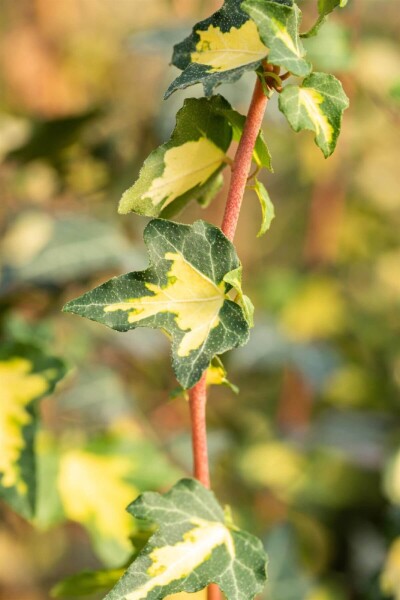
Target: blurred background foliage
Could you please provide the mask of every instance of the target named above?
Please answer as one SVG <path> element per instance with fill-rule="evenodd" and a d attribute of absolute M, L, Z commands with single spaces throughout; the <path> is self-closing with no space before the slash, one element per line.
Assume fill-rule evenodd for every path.
<path fill-rule="evenodd" d="M 399 8 L 397 0 L 350 0 L 348 7 L 331 17 L 318 38 L 305 41 L 316 69 L 333 71 L 342 81 L 351 100 L 336 153 L 326 162 L 308 134 L 294 135 L 272 101 L 264 125 L 276 172 L 265 179 L 278 215 L 266 237 L 256 240 L 260 217 L 258 203 L 250 191 L 246 197 L 237 237 L 238 251 L 244 265 L 245 285 L 256 306 L 256 325 L 249 344 L 225 358 L 230 380 L 241 389 L 238 397 L 227 387 L 213 387 L 209 404 L 209 437 L 214 487 L 221 501 L 230 503 L 237 523 L 261 536 L 270 555 L 268 600 L 327 600 L 400 598 L 400 191 L 399 164 L 400 83 Z M 165 489 L 192 467 L 186 399 L 170 395 L 176 385 L 169 363 L 167 342 L 159 332 L 144 330 L 120 334 L 60 312 L 63 303 L 112 276 L 147 265 L 142 236 L 145 220 L 136 216 L 120 217 L 115 210 L 121 193 L 133 182 L 146 155 L 169 135 L 184 94 L 176 94 L 164 103 L 161 96 L 176 72 L 168 64 L 173 42 L 221 4 L 213 0 L 2 0 L 0 7 L 0 159 L 0 232 L 0 338 L 38 345 L 68 361 L 69 373 L 53 395 L 41 402 L 42 424 L 36 447 L 39 457 L 39 504 L 34 528 L 0 502 L 0 600 L 45 600 L 57 581 L 82 570 L 121 568 L 148 535 L 123 509 L 142 489 Z M 227 186 L 205 211 L 192 204 L 179 218 L 186 223 L 200 217 L 219 224 Z M 246 113 L 253 77 L 245 76 L 237 85 L 220 89 L 238 110 Z M 315 17 L 315 0 L 301 0 L 305 30 Z M 97 575 L 99 587 L 112 581 L 115 572 Z M 93 580 L 82 578 L 80 588 L 96 592 Z M 80 587 L 73 585 L 60 590 L 69 599 Z M 202 95 L 196 86 L 187 95 Z"/>

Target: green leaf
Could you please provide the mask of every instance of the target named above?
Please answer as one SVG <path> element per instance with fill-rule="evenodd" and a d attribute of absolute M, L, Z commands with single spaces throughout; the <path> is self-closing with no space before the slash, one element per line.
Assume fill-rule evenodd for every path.
<path fill-rule="evenodd" d="M 323 73 L 313 73 L 304 80 L 301 86 L 290 85 L 284 88 L 279 97 L 279 107 L 287 119 L 292 128 L 297 132 L 304 129 L 315 131 L 315 141 L 326 158 L 333 153 L 340 130 L 343 111 L 349 106 L 349 102 L 340 82 L 334 76 Z"/>
<path fill-rule="evenodd" d="M 249 327 L 254 327 L 254 306 L 252 302 L 249 297 L 243 294 L 242 287 L 242 266 L 240 266 L 227 273 L 224 277 L 224 281 L 230 285 L 236 291 L 237 295 L 236 301 L 240 304 Z"/>
<path fill-rule="evenodd" d="M 267 191 L 265 187 L 259 180 L 255 179 L 255 183 L 253 188 L 257 195 L 259 199 L 261 207 L 262 215 L 262 221 L 260 229 L 256 237 L 262 237 L 270 227 L 271 223 L 275 216 L 275 211 L 274 206 Z"/>
<path fill-rule="evenodd" d="M 271 156 L 262 131 L 262 130 L 259 131 L 253 152 L 253 159 L 258 166 L 262 168 L 266 168 L 273 173 L 273 169 L 271 163 Z M 223 109 L 219 112 L 224 115 L 231 125 L 233 130 L 233 139 L 236 141 L 240 141 L 243 131 L 246 119 L 246 117 L 233 109 Z"/>
<path fill-rule="evenodd" d="M 265 45 L 269 47 L 268 63 L 282 67 L 294 74 L 300 76 L 308 75 L 311 71 L 311 65 L 303 58 L 305 53 L 299 35 L 298 31 L 301 15 L 300 11 L 296 4 L 290 6 L 272 1 L 264 0 L 245 0 L 242 4 L 242 9 L 249 14 L 251 18 L 255 21 L 260 36 Z"/>
<path fill-rule="evenodd" d="M 252 600 L 256 594 L 262 591 L 266 578 L 266 555 L 259 539 L 225 522 L 224 512 L 216 500 L 214 494 L 192 479 L 182 479 L 164 496 L 154 493 L 145 493 L 127 508 L 135 518 L 152 520 L 159 524 L 159 529 L 113 590 L 106 596 L 106 600 L 160 600 L 169 595 L 180 592 L 196 592 L 212 582 L 218 584 L 228 600 Z"/>
<path fill-rule="evenodd" d="M 51 596 L 55 598 L 61 598 L 65 597 L 69 598 L 82 597 L 99 593 L 106 593 L 115 585 L 124 573 L 124 569 L 104 570 L 94 571 L 85 571 L 71 576 L 57 583 L 51 590 Z"/>
<path fill-rule="evenodd" d="M 7 343 L 0 348 L 0 386 L 2 403 L 0 413 L 0 497 L 4 498 L 16 511 L 28 518 L 33 516 L 36 503 L 36 478 L 35 437 L 38 425 L 37 404 L 40 399 L 52 392 L 57 382 L 65 373 L 65 367 L 60 360 L 45 355 L 36 347 L 18 343 Z"/>
<path fill-rule="evenodd" d="M 169 141 L 152 152 L 146 160 L 134 185 L 123 194 L 119 207 L 119 213 L 126 214 L 131 211 L 148 216 L 157 216 L 166 208 L 169 217 L 191 199 L 197 198 L 204 202 L 210 202 L 210 191 L 216 194 L 215 178 L 225 163 L 225 154 L 231 142 L 232 132 L 230 125 L 218 111 L 231 108 L 229 103 L 219 95 L 209 99 L 203 98 L 198 99 L 192 98 L 185 100 L 184 104 L 177 114 L 176 125 Z"/>
<path fill-rule="evenodd" d="M 151 266 L 145 271 L 131 273 L 114 278 L 66 305 L 63 310 L 95 320 L 119 331 L 126 331 L 140 326 L 163 329 L 172 336 L 172 360 L 175 373 L 180 384 L 185 388 L 190 388 L 198 381 L 214 356 L 245 343 L 248 339 L 249 329 L 241 307 L 227 298 L 226 294 L 230 288 L 224 283 L 224 276 L 230 271 L 239 267 L 240 263 L 233 245 L 218 228 L 203 221 L 198 221 L 191 225 L 184 225 L 160 219 L 153 219 L 146 228 L 143 236 L 149 252 Z"/>
<path fill-rule="evenodd" d="M 340 7 L 344 7 L 348 4 L 348 0 L 318 0 L 318 11 L 319 15 L 318 18 L 310 30 L 305 33 L 301 34 L 301 37 L 306 38 L 312 37 L 316 35 L 321 27 L 324 23 L 328 14 L 330 14 L 335 8 Z"/>
<path fill-rule="evenodd" d="M 171 63 L 183 71 L 170 85 L 165 95 L 167 97 L 176 90 L 184 88 L 197 83 L 203 83 L 206 95 L 210 95 L 215 87 L 225 82 L 234 82 L 246 71 L 256 69 L 268 53 L 268 49 L 261 40 L 255 23 L 241 9 L 241 0 L 225 0 L 222 8 L 208 18 L 195 25 L 190 36 L 175 46 Z"/>

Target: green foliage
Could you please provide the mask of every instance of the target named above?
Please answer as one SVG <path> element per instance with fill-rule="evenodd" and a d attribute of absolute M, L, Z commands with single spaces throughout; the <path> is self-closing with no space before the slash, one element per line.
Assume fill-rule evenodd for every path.
<path fill-rule="evenodd" d="M 203 84 L 206 95 L 211 95 L 214 88 L 222 83 L 235 81 L 246 71 L 256 69 L 267 54 L 268 50 L 259 38 L 255 25 L 241 8 L 242 0 L 226 0 L 222 8 L 208 18 L 198 23 L 193 27 L 192 34 L 174 48 L 172 64 L 184 71 L 170 85 L 165 95 L 167 97 L 175 91 L 199 83 Z"/>
<path fill-rule="evenodd" d="M 144 239 L 149 251 L 151 266 L 145 271 L 129 274 L 114 278 L 66 305 L 63 309 L 99 322 L 119 331 L 126 331 L 139 326 L 161 328 L 172 336 L 172 362 L 177 379 L 184 388 L 190 388 L 198 381 L 214 356 L 245 343 L 248 338 L 248 325 L 240 306 L 226 297 L 230 287 L 224 283 L 224 276 L 241 265 L 233 246 L 218 228 L 203 221 L 197 221 L 192 227 L 157 219 L 148 224 L 144 233 Z"/>
<path fill-rule="evenodd" d="M 177 114 L 175 128 L 169 141 L 152 152 L 143 165 L 136 183 L 124 193 L 119 206 L 119 213 L 125 214 L 131 211 L 148 216 L 157 216 L 167 209 L 168 216 L 180 209 L 189 200 L 195 198 L 207 204 L 218 189 L 215 185 L 219 173 L 225 162 L 225 155 L 232 138 L 231 128 L 224 117 L 222 111 L 231 109 L 229 103 L 220 96 L 216 96 L 209 99 L 187 99 Z"/>
<path fill-rule="evenodd" d="M 182 479 L 170 491 L 162 496 L 155 493 L 145 493 L 127 508 L 135 518 L 149 520 L 157 523 L 159 528 L 120 581 L 107 596 L 107 600 L 161 599 L 168 595 L 184 591 L 189 592 L 199 591 L 211 582 L 217 583 L 228 600 L 246 600 L 261 592 L 266 580 L 266 556 L 260 540 L 236 527 L 226 520 L 224 512 L 215 499 L 214 494 L 192 479 Z"/>
<path fill-rule="evenodd" d="M 279 93 L 279 107 L 294 130 L 310 129 L 326 158 L 334 151 L 348 100 L 339 81 L 325 73 L 313 72 L 300 37 L 314 37 L 327 15 L 346 0 L 318 0 L 318 21 L 308 33 L 300 35 L 301 11 L 293 0 L 226 0 L 219 11 L 194 26 L 192 34 L 174 48 L 172 63 L 182 71 L 165 95 L 200 82 L 208 98 L 188 98 L 178 112 L 171 138 L 149 154 L 134 185 L 125 192 L 118 207 L 121 215 L 132 212 L 154 218 L 143 231 L 149 257 L 149 268 L 117 276 L 66 304 L 64 309 L 122 332 L 141 327 L 160 329 L 171 341 L 173 368 L 184 398 L 206 371 L 206 385 L 226 385 L 236 392 L 218 355 L 248 342 L 255 307 L 242 290 L 242 266 L 234 247 L 219 228 L 200 220 L 189 226 L 167 220 L 193 200 L 206 207 L 223 185 L 222 171 L 226 165 L 239 166 L 227 155 L 232 141 L 240 142 L 246 127 L 246 117 L 235 110 L 222 96 L 210 96 L 218 85 L 235 81 L 249 70 L 259 77 L 265 94 Z M 173 593 L 198 591 L 214 581 L 230 600 L 251 600 L 263 589 L 266 579 L 266 555 L 260 540 L 234 526 L 228 510 L 223 511 L 212 493 L 195 480 L 181 479 L 167 494 L 139 493 L 146 487 L 163 488 L 182 473 L 160 457 L 159 450 L 124 413 L 118 427 L 128 427 L 128 434 L 110 426 L 107 433 L 95 431 L 99 424 L 90 420 L 90 435 L 73 429 L 59 439 L 45 431 L 37 437 L 37 402 L 52 389 L 65 370 L 61 362 L 27 346 L 13 345 L 0 352 L 0 378 L 6 382 L 6 409 L 0 419 L 0 440 L 5 444 L 0 459 L 0 493 L 13 508 L 45 528 L 68 519 L 86 528 L 95 551 L 104 563 L 118 568 L 132 553 L 136 558 L 121 579 L 122 568 L 85 572 L 61 582 L 53 591 L 55 596 L 79 596 L 106 592 L 114 584 L 107 600 L 160 600 Z M 301 448 L 279 439 L 265 415 L 265 404 L 261 411 L 249 412 L 241 424 L 232 413 L 232 430 L 249 427 L 238 456 L 231 459 L 243 483 L 272 495 L 288 506 L 296 501 L 328 511 L 350 507 L 356 497 L 367 496 L 369 478 L 347 459 Z M 38 212 L 35 224 L 17 224 L 3 243 L 1 294 L 27 284 L 55 288 L 61 283 L 95 276 L 97 271 L 118 266 L 128 246 L 110 227 L 85 218 L 42 219 Z M 247 350 L 250 364 L 271 365 L 265 355 L 268 345 L 273 348 L 274 365 L 286 365 L 289 393 L 293 370 L 307 381 L 297 388 L 299 398 L 323 387 L 337 367 L 332 355 L 307 338 L 340 334 L 344 328 L 344 305 L 336 288 L 322 278 L 315 285 L 300 287 L 293 281 L 284 281 L 273 308 L 279 311 L 289 297 L 271 344 L 271 329 L 261 327 L 254 359 L 252 345 Z M 62 171 L 73 153 L 76 134 L 98 114 L 94 111 L 41 123 L 26 143 L 7 155 L 22 164 L 54 153 L 48 163 Z M 267 189 L 257 176 L 262 167 L 272 172 L 271 156 L 263 134 L 259 130 L 252 156 L 256 169 L 248 177 L 248 189 L 254 190 L 261 204 L 262 220 L 258 237 L 269 231 L 275 212 Z M 268 539 L 272 555 L 283 552 L 285 566 L 303 594 L 317 592 L 308 578 L 302 577 L 288 532 Z M 139 351 L 128 340 L 126 370 L 138 372 L 165 392 L 165 382 L 156 362 L 147 368 Z M 349 377 L 362 396 L 366 387 L 356 370 L 331 380 L 328 401 L 339 403 Z M 119 390 L 95 375 L 98 394 L 117 412 L 124 409 Z M 86 346 L 85 325 L 72 343 L 77 360 L 92 352 L 94 362 L 101 333 Z M 135 497 L 128 510 L 135 519 L 155 522 L 159 528 L 150 539 L 122 508 Z M 277 600 L 281 599 L 279 564 L 269 589 Z M 86 396 L 78 384 L 71 392 L 83 406 Z M 318 374 L 309 368 L 309 355 L 320 360 Z M 299 85 L 285 85 L 288 76 L 306 77 Z M 397 487 L 386 485 L 393 503 L 398 497 Z M 105 156 L 102 144 L 93 149 L 93 157 Z M 318 321 L 321 304 L 331 313 Z M 294 342 L 285 331 L 285 327 L 300 338 Z M 268 441 L 252 439 L 268 431 Z M 89 376 L 89 402 L 95 386 Z M 375 492 L 368 498 L 371 505 L 378 502 Z M 282 402 L 290 395 L 283 385 Z"/>
<path fill-rule="evenodd" d="M 315 132 L 315 141 L 322 151 L 326 158 L 331 155 L 335 148 L 341 125 L 343 111 L 348 107 L 349 103 L 341 84 L 334 76 L 323 73 L 313 73 L 303 81 L 302 86 L 288 85 L 281 93 L 279 99 L 279 107 L 288 120 L 292 128 L 297 132 L 305 129 L 309 129 Z"/>
<path fill-rule="evenodd" d="M 299 37 L 300 11 L 296 3 L 259 0 L 226 0 L 222 8 L 209 18 L 195 25 L 191 35 L 174 48 L 172 63 L 183 71 L 174 81 L 167 90 L 166 97 L 176 90 L 198 83 L 203 83 L 206 95 L 210 95 L 215 87 L 223 83 L 236 81 L 245 71 L 255 70 L 267 56 L 270 64 L 282 67 L 296 75 L 303 76 L 310 74 L 311 66 L 303 57 L 305 53 Z"/>
<path fill-rule="evenodd" d="M 0 388 L 2 392 L 2 405 L 0 419 L 0 497 L 4 498 L 16 511 L 27 517 L 32 517 L 36 506 L 36 473 L 35 438 L 38 426 L 38 402 L 53 391 L 56 384 L 65 374 L 65 366 L 59 359 L 48 356 L 35 346 L 10 342 L 0 347 Z"/>
<path fill-rule="evenodd" d="M 340 7 L 344 7 L 348 4 L 348 0 L 318 0 L 318 11 L 319 15 L 317 20 L 310 30 L 300 36 L 306 38 L 315 36 L 319 31 L 320 27 L 325 23 L 326 18 L 335 8 Z"/>
<path fill-rule="evenodd" d="M 107 593 L 109 589 L 115 585 L 124 573 L 124 569 L 114 569 L 112 570 L 85 571 L 67 578 L 55 585 L 51 592 L 52 597 L 57 598 L 79 598 L 84 597 L 98 593 Z"/>
<path fill-rule="evenodd" d="M 309 74 L 311 70 L 311 65 L 304 58 L 305 51 L 302 46 L 299 36 L 300 11 L 296 4 L 289 6 L 266 0 L 245 0 L 242 4 L 242 9 L 249 14 L 256 24 L 262 40 L 269 49 L 268 60 L 270 64 L 285 68 L 288 71 L 299 76 L 305 76 Z"/>
<path fill-rule="evenodd" d="M 260 202 L 261 209 L 262 213 L 262 220 L 260 229 L 256 237 L 260 237 L 268 231 L 275 216 L 275 211 L 274 206 L 266 189 L 262 182 L 260 182 L 256 177 L 254 184 L 254 189 Z"/>

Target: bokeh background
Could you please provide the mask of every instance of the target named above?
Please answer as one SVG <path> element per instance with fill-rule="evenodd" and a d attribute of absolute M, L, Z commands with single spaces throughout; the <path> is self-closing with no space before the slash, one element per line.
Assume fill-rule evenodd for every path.
<path fill-rule="evenodd" d="M 268 600 L 327 600 L 400 598 L 400 148 L 400 13 L 398 0 L 350 0 L 307 46 L 316 69 L 335 73 L 342 81 L 352 104 L 345 114 L 342 133 L 335 155 L 325 162 L 310 133 L 293 134 L 272 99 L 263 125 L 276 171 L 263 179 L 275 205 L 276 217 L 266 237 L 256 240 L 260 219 L 258 202 L 251 192 L 246 196 L 236 242 L 245 271 L 245 287 L 256 307 L 256 324 L 249 345 L 224 357 L 230 380 L 241 389 L 237 396 L 227 387 L 213 387 L 209 403 L 209 437 L 213 485 L 221 501 L 231 505 L 236 522 L 262 537 L 270 556 Z M 67 361 L 70 371 L 53 396 L 41 402 L 42 424 L 37 446 L 39 457 L 39 509 L 33 527 L 0 502 L 0 600 L 46 600 L 56 582 L 82 570 L 121 568 L 132 553 L 131 537 L 138 548 L 143 531 L 123 509 L 143 489 L 165 489 L 192 468 L 187 401 L 174 391 L 177 385 L 170 367 L 167 342 L 161 333 L 143 329 L 121 335 L 59 311 L 66 301 L 119 273 L 143 268 L 147 261 L 141 235 L 147 219 L 116 215 L 119 196 L 133 182 L 146 155 L 168 137 L 185 94 L 179 92 L 163 103 L 162 94 L 177 72 L 168 64 L 173 43 L 180 40 L 195 22 L 219 8 L 220 2 L 209 0 L 2 0 L 0 4 L 0 229 L 1 233 L 0 338 L 32 342 Z M 252 74 L 220 90 L 239 111 L 246 112 L 253 84 Z M 227 186 L 206 211 L 192 204 L 178 218 L 185 223 L 201 217 L 219 225 Z M 304 28 L 314 20 L 317 0 L 303 0 Z M 71 599 L 80 586 L 70 586 L 64 596 Z M 203 93 L 198 86 L 187 91 L 187 96 Z"/>

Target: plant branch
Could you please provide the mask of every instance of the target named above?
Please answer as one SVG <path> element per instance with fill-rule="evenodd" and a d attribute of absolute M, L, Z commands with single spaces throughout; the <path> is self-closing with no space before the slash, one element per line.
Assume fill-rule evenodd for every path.
<path fill-rule="evenodd" d="M 253 151 L 261 126 L 268 99 L 264 93 L 261 81 L 258 76 L 242 135 L 233 161 L 230 185 L 221 229 L 228 239 L 233 240 L 237 225 L 242 201 L 251 167 Z M 206 425 L 206 404 L 207 400 L 206 379 L 206 372 L 200 380 L 189 392 L 189 399 L 191 418 L 194 475 L 205 487 L 210 488 Z M 208 600 L 219 600 L 221 597 L 219 587 L 212 583 L 208 588 Z"/>
<path fill-rule="evenodd" d="M 189 399 L 192 434 L 193 462 L 194 470 L 194 477 L 200 481 L 205 487 L 209 488 L 210 484 L 207 443 L 206 428 L 206 403 L 207 399 L 206 380 L 206 372 L 204 372 L 200 380 L 189 392 Z"/>
<path fill-rule="evenodd" d="M 243 197 L 246 186 L 248 176 L 250 171 L 254 146 L 261 127 L 263 118 L 268 100 L 264 93 L 261 81 L 257 79 L 242 136 L 237 149 L 232 168 L 232 172 L 229 190 L 221 229 L 226 236 L 232 241 L 234 237 L 238 220 Z"/>

